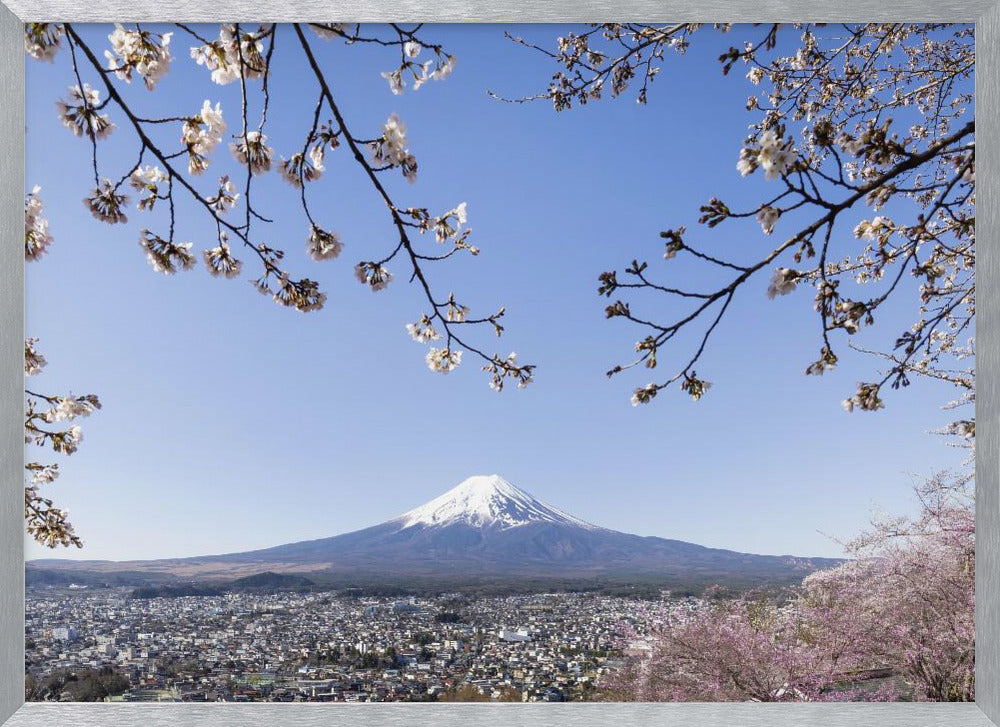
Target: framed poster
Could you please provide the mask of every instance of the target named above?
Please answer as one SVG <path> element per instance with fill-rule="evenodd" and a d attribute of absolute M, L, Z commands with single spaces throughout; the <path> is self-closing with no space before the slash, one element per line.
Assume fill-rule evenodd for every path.
<path fill-rule="evenodd" d="M 374 8 L 247 9 L 239 23 L 212 10 L 19 8 L 10 2 L 2 30 L 12 103 L 4 114 L 11 184 L 25 204 L 25 276 L 10 240 L 4 290 L 13 313 L 2 333 L 11 371 L 8 446 L 11 453 L 5 486 L 2 700 L 5 724 L 206 724 L 506 720 L 519 723 L 633 721 L 991 724 L 996 718 L 996 460 L 992 261 L 996 219 L 996 4 L 899 8 L 899 22 L 861 4 L 798 9 L 810 21 L 772 22 L 778 9 L 746 8 L 744 22 L 703 23 L 704 5 L 677 9 L 674 21 L 580 23 L 575 10 L 411 8 L 400 18 Z M 976 201 L 985 193 L 986 273 L 976 330 Z M 640 4 L 593 13 L 657 19 L 664 11 Z M 976 354 L 985 359 L 987 387 L 975 398 Z"/>

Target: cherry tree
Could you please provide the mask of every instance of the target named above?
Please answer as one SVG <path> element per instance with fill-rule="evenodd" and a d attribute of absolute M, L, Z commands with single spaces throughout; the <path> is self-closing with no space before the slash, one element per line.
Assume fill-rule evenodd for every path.
<path fill-rule="evenodd" d="M 859 660 L 879 660 L 896 668 L 915 689 L 917 698 L 946 701 L 974 701 L 975 540 L 973 483 L 970 476 L 950 477 L 940 473 L 915 489 L 921 511 L 916 518 L 882 518 L 874 521 L 871 529 L 846 544 L 852 560 L 835 569 L 814 573 L 804 580 L 800 601 L 812 628 L 811 636 L 823 650 L 832 648 L 840 666 L 857 668 Z"/>
<path fill-rule="evenodd" d="M 887 347 L 874 351 L 886 366 L 842 400 L 845 410 L 876 411 L 884 406 L 884 389 L 906 387 L 914 374 L 950 383 L 960 391 L 955 406 L 974 402 L 973 346 L 975 241 L 975 123 L 973 117 L 974 28 L 934 24 L 811 24 L 747 26 L 716 24 L 714 30 L 746 36 L 718 57 L 724 74 L 742 67 L 752 90 L 745 105 L 753 120 L 749 133 L 734 150 L 734 175 L 763 176 L 771 190 L 753 207 L 739 210 L 713 196 L 700 207 L 697 223 L 722 230 L 740 220 L 755 220 L 761 229 L 754 245 L 740 227 L 713 246 L 692 244 L 685 223 L 660 232 L 663 269 L 638 256 L 622 269 L 600 273 L 598 293 L 611 299 L 605 316 L 630 322 L 641 332 L 632 358 L 610 368 L 609 377 L 639 366 L 652 370 L 679 334 L 694 329 L 692 349 L 666 375 L 634 390 L 632 404 L 645 404 L 673 383 L 697 401 L 712 384 L 695 371 L 716 329 L 739 296 L 758 278 L 770 276 L 765 295 L 771 299 L 809 288 L 818 328 L 818 356 L 804 366 L 806 374 L 820 375 L 838 365 L 840 343 L 874 324 L 889 298 L 912 296 L 913 325 L 892 335 Z M 546 54 L 558 66 L 545 92 L 514 101 L 550 99 L 558 111 L 635 91 L 636 101 L 645 104 L 670 55 L 683 55 L 704 29 L 703 24 L 606 23 L 560 37 L 553 50 L 511 35 L 513 41 Z M 952 423 L 955 433 L 974 436 L 973 417 Z M 686 280 L 717 279 L 717 287 L 694 288 Z M 683 258 L 700 269 L 697 275 L 678 261 Z M 778 37 L 796 38 L 791 48 Z M 851 215 L 865 215 L 856 225 Z M 679 62 L 668 69 L 683 71 Z"/>
<path fill-rule="evenodd" d="M 813 572 L 800 585 L 777 599 L 755 592 L 732 597 L 710 592 L 697 609 L 682 619 L 665 620 L 652 634 L 649 654 L 632 660 L 608 679 L 604 687 L 616 698 L 646 701 L 882 701 L 906 696 L 917 700 L 974 701 L 975 652 L 975 562 L 974 497 L 971 477 L 938 474 L 915 489 L 921 512 L 914 518 L 876 518 L 868 531 L 845 544 L 851 559 L 839 567 Z M 863 688 L 867 676 L 888 673 L 902 680 L 903 685 L 888 684 L 876 689 Z"/>
<path fill-rule="evenodd" d="M 102 44 L 87 40 L 71 23 L 32 23 L 25 25 L 25 49 L 33 60 L 66 63 L 70 88 L 56 105 L 62 124 L 85 145 L 91 159 L 92 183 L 83 203 L 95 218 L 109 225 L 128 225 L 132 205 L 144 220 L 136 236 L 153 272 L 170 275 L 194 269 L 200 257 L 209 275 L 222 278 L 247 277 L 257 290 L 278 304 L 305 313 L 322 309 L 328 297 L 315 280 L 294 273 L 285 263 L 285 250 L 267 241 L 275 235 L 265 200 L 255 194 L 255 180 L 274 172 L 298 192 L 301 219 L 281 221 L 284 230 L 299 225 L 306 253 L 316 262 L 335 260 L 346 250 L 356 249 L 353 273 L 359 283 L 374 292 L 383 291 L 401 273 L 421 289 L 426 305 L 404 328 L 415 341 L 428 346 L 425 360 L 431 371 L 447 374 L 462 363 L 464 354 L 478 359 L 494 390 L 501 391 L 508 382 L 524 388 L 533 380 L 535 366 L 520 362 L 515 354 L 492 353 L 475 340 L 473 330 L 484 328 L 499 338 L 504 332 L 502 306 L 476 317 L 457 294 L 439 292 L 428 270 L 458 255 L 479 255 L 469 228 L 465 201 L 443 212 L 401 204 L 391 195 L 385 177 L 398 174 L 411 183 L 417 180 L 418 162 L 410 148 L 405 121 L 392 113 L 378 129 L 356 130 L 340 102 L 333 77 L 316 56 L 315 43 L 339 43 L 345 55 L 367 46 L 385 53 L 390 69 L 381 74 L 392 95 L 449 77 L 457 58 L 425 34 L 424 26 L 381 25 L 368 27 L 336 23 L 293 24 L 280 34 L 277 25 L 222 24 L 214 36 L 181 22 L 167 31 L 117 24 Z M 384 205 L 393 240 L 383 250 L 355 247 L 318 221 L 312 204 L 320 198 L 329 155 L 347 154 Z M 240 103 L 231 108 L 214 99 L 198 99 L 168 115 L 150 116 L 124 87 L 135 82 L 152 93 L 176 61 L 175 53 L 200 66 L 218 86 L 237 85 Z M 281 152 L 268 141 L 273 61 L 278 53 L 294 57 L 314 88 L 295 113 L 306 121 L 298 144 Z M 82 437 L 78 425 L 59 432 L 42 425 L 87 415 L 100 406 L 97 397 L 54 396 L 26 391 L 26 442 L 52 447 L 57 453 L 72 454 Z M 57 465 L 27 464 L 25 511 L 30 534 L 47 545 L 80 544 L 63 512 L 37 491 L 56 477 Z M 42 210 L 39 188 L 25 198 L 25 261 L 39 260 L 54 242 Z M 124 165 L 101 154 L 102 144 L 111 134 L 127 134 L 135 143 L 134 159 Z M 183 195 L 204 214 L 199 226 L 185 225 L 176 212 Z M 26 374 L 35 373 L 43 360 L 26 340 Z M 222 166 L 220 145 L 227 148 L 238 172 L 212 172 Z"/>
<path fill-rule="evenodd" d="M 789 608 L 781 608 L 759 594 L 745 594 L 737 598 L 712 597 L 695 612 L 677 621 L 660 626 L 652 635 L 652 647 L 647 656 L 630 660 L 622 670 L 612 673 L 603 686 L 617 699 L 647 701 L 792 701 L 803 698 L 805 691 L 820 681 L 818 674 L 824 671 L 819 655 L 795 637 L 798 626 L 797 612 Z"/>

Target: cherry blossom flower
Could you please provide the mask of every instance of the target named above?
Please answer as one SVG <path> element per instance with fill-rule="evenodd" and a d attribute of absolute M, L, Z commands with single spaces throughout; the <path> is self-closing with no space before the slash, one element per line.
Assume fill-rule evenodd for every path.
<path fill-rule="evenodd" d="M 819 359 L 808 366 L 805 373 L 808 375 L 823 375 L 825 372 L 836 368 L 838 358 L 828 346 L 824 345 L 821 351 Z"/>
<path fill-rule="evenodd" d="M 767 298 L 772 299 L 780 295 L 786 295 L 794 291 L 798 280 L 800 276 L 797 271 L 787 268 L 777 268 L 774 273 L 767 289 Z"/>
<path fill-rule="evenodd" d="M 432 226 L 435 232 L 435 238 L 438 243 L 443 243 L 457 235 L 467 220 L 467 206 L 464 201 L 455 208 L 447 212 L 439 218 L 433 219 Z M 450 222 L 455 221 L 454 227 Z"/>
<path fill-rule="evenodd" d="M 392 71 L 382 72 L 380 75 L 388 81 L 391 92 L 395 95 L 403 94 L 405 86 L 402 77 L 402 71 L 398 69 Z"/>
<path fill-rule="evenodd" d="M 430 76 L 432 80 L 443 80 L 451 75 L 455 67 L 457 60 L 455 56 L 450 54 L 445 56 L 445 60 L 442 64 L 438 65 L 434 72 L 432 72 Z"/>
<path fill-rule="evenodd" d="M 75 453 L 78 449 L 79 445 L 83 440 L 82 427 L 75 425 L 51 438 L 51 443 L 53 448 L 56 452 L 69 455 Z"/>
<path fill-rule="evenodd" d="M 693 401 L 699 401 L 702 397 L 712 386 L 712 382 L 697 378 L 692 371 L 691 375 L 686 375 L 680 386 L 681 390 L 689 394 Z"/>
<path fill-rule="evenodd" d="M 774 225 L 781 214 L 779 210 L 765 204 L 757 213 L 756 220 L 761 226 L 764 233 L 770 235 L 773 231 Z"/>
<path fill-rule="evenodd" d="M 741 176 L 747 176 L 757 169 L 757 155 L 749 149 L 743 148 L 740 153 L 740 157 L 737 163 L 736 167 Z"/>

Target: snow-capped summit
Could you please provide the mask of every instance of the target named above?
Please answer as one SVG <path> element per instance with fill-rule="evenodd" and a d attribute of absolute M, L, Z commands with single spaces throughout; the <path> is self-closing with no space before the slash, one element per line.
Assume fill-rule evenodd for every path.
<path fill-rule="evenodd" d="M 498 475 L 473 475 L 442 495 L 404 514 L 393 521 L 399 523 L 401 530 L 419 525 L 430 527 L 442 527 L 455 524 L 462 524 L 480 528 L 489 527 L 505 530 L 533 523 L 553 523 L 595 530 L 599 528 L 569 515 L 536 499 Z"/>

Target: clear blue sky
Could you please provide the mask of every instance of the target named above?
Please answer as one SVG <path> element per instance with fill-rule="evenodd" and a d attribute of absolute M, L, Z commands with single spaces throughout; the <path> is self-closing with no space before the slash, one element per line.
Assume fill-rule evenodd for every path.
<path fill-rule="evenodd" d="M 743 180 L 734 169 L 741 141 L 754 117 L 742 109 L 750 88 L 739 69 L 725 79 L 714 57 L 747 33 L 739 27 L 730 38 L 700 32 L 687 55 L 671 57 L 643 108 L 629 95 L 557 115 L 548 102 L 510 106 L 487 98 L 487 88 L 512 96 L 541 91 L 554 69 L 543 57 L 505 41 L 502 26 L 452 26 L 426 29 L 459 59 L 452 78 L 394 97 L 379 73 L 392 67 L 393 52 L 315 40 L 350 126 L 369 137 L 393 110 L 405 120 L 421 172 L 415 186 L 393 177 L 390 187 L 399 203 L 443 211 L 464 200 L 481 254 L 429 269 L 435 288 L 470 303 L 474 315 L 507 305 L 507 332 L 498 349 L 539 365 L 534 385 L 495 394 L 471 357 L 449 376 L 432 373 L 403 327 L 425 309 L 399 264 L 391 287 L 375 295 L 354 281 L 353 264 L 390 250 L 394 238 L 385 209 L 343 148 L 328 156 L 326 177 L 309 190 L 319 221 L 340 232 L 347 246 L 340 259 L 315 264 L 304 255 L 306 228 L 294 191 L 272 173 L 258 186 L 257 198 L 275 220 L 264 238 L 287 251 L 292 269 L 321 281 L 330 296 L 324 310 L 306 315 L 278 307 L 241 280 L 212 279 L 202 266 L 170 278 L 151 271 L 137 242 L 140 228 L 165 229 L 162 213 L 129 212 L 130 224 L 111 227 L 95 221 L 80 202 L 91 186 L 89 145 L 60 126 L 54 103 L 74 81 L 65 47 L 52 65 L 27 60 L 27 188 L 40 184 L 55 241 L 46 257 L 27 267 L 26 328 L 50 363 L 30 386 L 48 392 L 98 393 L 105 408 L 83 422 L 85 441 L 46 493 L 67 509 L 86 544 L 84 550 L 47 550 L 28 542 L 28 557 L 156 558 L 238 551 L 340 533 L 386 520 L 443 492 L 471 474 L 496 473 L 563 510 L 601 526 L 751 552 L 840 555 L 829 535 L 850 536 L 866 523 L 874 506 L 895 514 L 913 510 L 912 477 L 959 465 L 963 455 L 926 432 L 948 421 L 939 408 L 952 392 L 917 382 L 877 414 L 846 414 L 838 404 L 858 380 L 869 380 L 877 362 L 840 346 L 842 366 L 822 378 L 801 375 L 820 347 L 808 290 L 768 302 L 764 274 L 740 293 L 697 371 L 716 385 L 699 404 L 674 390 L 663 391 L 651 406 L 632 408 L 629 392 L 649 379 L 645 371 L 606 380 L 607 367 L 628 355 L 640 332 L 620 321 L 605 321 L 596 276 L 642 255 L 666 275 L 658 231 L 682 224 L 717 250 L 767 244 L 756 222 L 707 230 L 696 224 L 698 206 L 714 195 L 743 208 L 771 191 L 760 174 Z M 271 141 L 285 156 L 299 149 L 317 93 L 289 27 L 281 28 L 273 84 Z M 188 37 L 174 34 L 175 65 L 153 94 L 134 82 L 128 93 L 148 113 L 198 111 L 204 98 L 222 102 L 230 129 L 238 129 L 238 83 L 221 88 L 187 58 Z M 131 167 L 137 148 L 121 117 L 119 127 L 101 147 L 102 174 L 117 178 Z M 184 204 L 178 232 L 199 250 L 214 245 L 206 216 Z M 909 323 L 903 307 L 883 317 L 872 343 L 884 343 Z M 527 26 L 514 31 L 550 44 L 563 29 Z M 205 182 L 236 165 L 221 145 Z M 103 51 L 109 27 L 87 26 L 84 32 Z M 690 277 L 697 269 L 679 258 L 669 264 Z M 649 310 L 663 310 L 667 299 L 648 298 Z M 478 342 L 496 344 L 485 329 Z"/>

